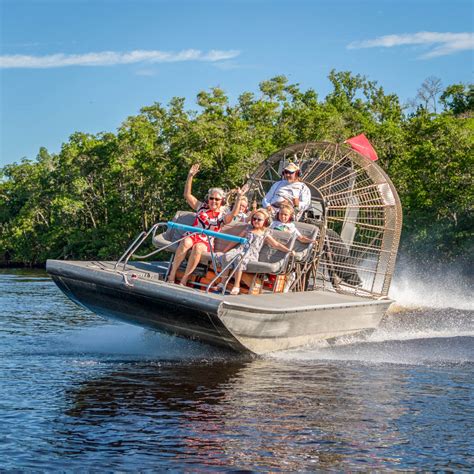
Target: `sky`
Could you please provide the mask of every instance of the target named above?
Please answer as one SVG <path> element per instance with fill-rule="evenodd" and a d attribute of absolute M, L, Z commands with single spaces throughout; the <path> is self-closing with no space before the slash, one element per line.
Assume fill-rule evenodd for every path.
<path fill-rule="evenodd" d="M 403 102 L 415 97 L 418 89 L 425 79 L 433 76 L 441 79 L 443 85 L 473 82 L 474 48 L 474 2 L 469 0 L 118 0 L 0 0 L 0 167 L 26 158 L 35 159 L 41 146 L 57 154 L 71 134 L 78 131 L 87 133 L 114 132 L 128 116 L 137 114 L 142 107 L 158 102 L 165 105 L 174 97 L 186 97 L 186 108 L 197 110 L 196 94 L 216 86 L 223 88 L 233 103 L 245 91 L 257 92 L 260 82 L 282 74 L 305 90 L 312 87 L 322 100 L 332 89 L 327 76 L 332 69 L 360 74 L 378 83 L 388 93 L 396 93 Z"/>

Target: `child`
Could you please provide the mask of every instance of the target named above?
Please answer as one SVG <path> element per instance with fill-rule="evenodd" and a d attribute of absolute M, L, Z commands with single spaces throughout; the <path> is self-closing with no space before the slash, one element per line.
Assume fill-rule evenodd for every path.
<path fill-rule="evenodd" d="M 240 206 L 238 214 L 234 217 L 233 218 L 232 222 L 235 223 L 246 223 L 248 219 L 249 213 L 248 199 L 246 196 L 242 196 L 240 202 Z"/>
<path fill-rule="evenodd" d="M 314 240 L 302 235 L 300 231 L 296 227 L 294 221 L 295 217 L 295 213 L 294 209 L 290 206 L 283 203 L 280 207 L 275 220 L 272 223 L 270 227 L 272 229 L 289 232 L 293 235 L 296 235 L 297 240 L 302 243 L 314 243 Z"/>
<path fill-rule="evenodd" d="M 234 275 L 234 285 L 231 291 L 231 295 L 238 295 L 240 292 L 240 284 L 243 272 L 247 267 L 248 263 L 252 261 L 258 261 L 260 251 L 264 243 L 284 252 L 290 252 L 290 249 L 276 240 L 271 236 L 268 228 L 270 224 L 270 216 L 267 210 L 263 209 L 259 209 L 253 212 L 250 216 L 248 229 L 245 236 L 248 240 L 248 244 L 242 245 L 228 251 L 223 257 L 223 267 L 238 255 L 243 255 L 242 259 L 237 258 L 232 267 L 237 269 Z M 228 269 L 221 275 L 222 281 L 226 280 L 228 273 Z"/>
<path fill-rule="evenodd" d="M 272 229 L 289 232 L 294 236 L 295 234 L 297 240 L 302 243 L 315 243 L 316 239 L 311 239 L 302 235 L 300 231 L 296 227 L 295 222 L 295 211 L 293 207 L 286 204 L 282 204 L 279 209 L 275 221 L 273 221 L 270 227 Z M 296 274 L 292 272 L 287 277 L 283 292 L 287 293 L 296 278 Z"/>

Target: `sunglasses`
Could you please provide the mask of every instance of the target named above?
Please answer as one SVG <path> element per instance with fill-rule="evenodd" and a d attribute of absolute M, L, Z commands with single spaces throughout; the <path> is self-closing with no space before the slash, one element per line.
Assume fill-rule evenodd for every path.
<path fill-rule="evenodd" d="M 284 170 L 284 174 L 293 174 L 297 171 L 294 171 Z"/>
<path fill-rule="evenodd" d="M 252 220 L 253 221 L 264 221 L 265 219 L 257 217 L 253 217 Z"/>
<path fill-rule="evenodd" d="M 208 200 L 211 201 L 220 201 L 223 199 L 221 198 L 213 197 L 209 197 Z"/>

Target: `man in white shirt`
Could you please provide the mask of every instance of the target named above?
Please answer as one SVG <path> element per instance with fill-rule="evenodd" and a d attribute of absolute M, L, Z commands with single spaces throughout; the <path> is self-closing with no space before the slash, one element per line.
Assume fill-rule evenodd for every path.
<path fill-rule="evenodd" d="M 270 212 L 275 213 L 282 203 L 289 203 L 294 207 L 296 215 L 298 221 L 302 214 L 311 204 L 311 192 L 307 185 L 299 180 L 299 176 L 300 168 L 294 163 L 290 163 L 283 169 L 283 180 L 274 183 L 262 201 L 262 206 Z"/>

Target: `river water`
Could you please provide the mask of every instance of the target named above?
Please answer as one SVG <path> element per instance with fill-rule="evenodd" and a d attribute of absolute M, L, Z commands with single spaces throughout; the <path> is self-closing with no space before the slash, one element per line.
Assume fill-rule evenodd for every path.
<path fill-rule="evenodd" d="M 474 305 L 468 289 L 456 286 L 457 292 L 405 280 L 395 281 L 394 290 L 401 304 L 395 307 L 368 339 L 347 338 L 332 344 L 283 352 L 260 358 L 242 358 L 193 342 L 165 336 L 124 324 L 109 322 L 72 304 L 43 272 L 13 270 L 0 272 L 0 469 L 52 471 L 87 470 L 261 471 L 328 470 L 472 470 L 474 411 Z"/>

